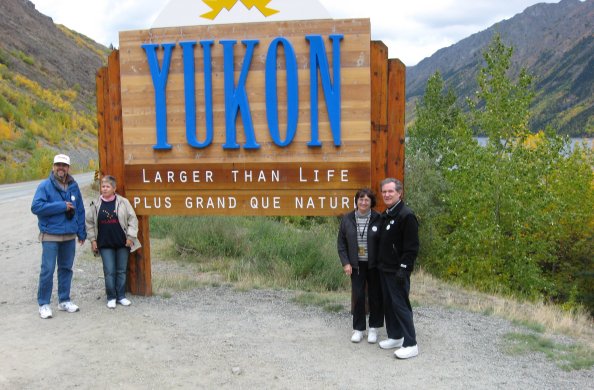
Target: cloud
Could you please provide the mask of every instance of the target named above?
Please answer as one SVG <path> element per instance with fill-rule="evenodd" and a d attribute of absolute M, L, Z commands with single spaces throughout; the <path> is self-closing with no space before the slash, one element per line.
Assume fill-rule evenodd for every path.
<path fill-rule="evenodd" d="M 334 18 L 371 18 L 372 40 L 382 40 L 389 48 L 389 55 L 393 58 L 399 58 L 408 66 L 414 65 L 422 59 L 429 56 L 439 49 L 451 45 L 472 34 L 485 29 L 497 22 L 512 17 L 529 6 L 541 2 L 556 2 L 560 0 L 517 0 L 511 1 L 493 0 L 318 0 Z M 169 2 L 161 0 L 31 0 L 39 11 L 53 18 L 54 22 L 62 24 L 107 46 L 111 44 L 118 46 L 118 32 L 123 31 L 149 28 L 160 12 Z M 269 5 L 286 1 L 300 1 L 298 0 L 273 0 Z"/>

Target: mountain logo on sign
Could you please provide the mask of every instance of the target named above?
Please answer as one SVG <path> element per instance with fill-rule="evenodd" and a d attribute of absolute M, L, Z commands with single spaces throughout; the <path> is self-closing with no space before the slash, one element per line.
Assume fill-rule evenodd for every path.
<path fill-rule="evenodd" d="M 201 15 L 201 17 L 207 19 L 214 20 L 217 16 L 224 8 L 230 11 L 235 5 L 238 1 L 242 3 L 249 11 L 254 7 L 261 12 L 264 17 L 267 17 L 274 14 L 278 13 L 279 11 L 267 7 L 267 5 L 272 0 L 201 0 L 212 9 L 208 12 Z"/>

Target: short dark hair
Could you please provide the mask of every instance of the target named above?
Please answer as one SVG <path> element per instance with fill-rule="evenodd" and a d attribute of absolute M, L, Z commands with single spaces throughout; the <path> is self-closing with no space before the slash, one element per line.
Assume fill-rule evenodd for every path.
<path fill-rule="evenodd" d="M 355 196 L 355 204 L 357 203 L 358 199 L 364 196 L 367 196 L 371 201 L 371 208 L 375 207 L 376 203 L 376 196 L 374 192 L 369 188 L 360 188 L 362 189 L 358 190 Z"/>

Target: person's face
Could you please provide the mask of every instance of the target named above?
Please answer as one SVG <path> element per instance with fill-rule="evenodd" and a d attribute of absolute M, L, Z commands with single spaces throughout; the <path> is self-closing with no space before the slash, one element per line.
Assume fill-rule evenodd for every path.
<path fill-rule="evenodd" d="M 64 180 L 67 176 L 69 171 L 69 166 L 68 164 L 60 163 L 55 163 L 53 166 L 53 171 L 55 176 L 59 178 L 60 180 Z"/>
<path fill-rule="evenodd" d="M 357 200 L 357 207 L 358 211 L 362 214 L 365 214 L 370 210 L 371 206 L 371 199 L 366 195 L 362 195 L 364 196 L 360 196 Z"/>
<path fill-rule="evenodd" d="M 385 204 L 389 208 L 396 204 L 400 200 L 401 196 L 400 192 L 396 191 L 396 183 L 391 182 L 384 185 L 381 190 L 383 199 Z"/>
<path fill-rule="evenodd" d="M 106 197 L 110 197 L 115 194 L 115 192 L 116 188 L 106 181 L 102 181 L 101 184 L 101 192 L 102 196 Z"/>

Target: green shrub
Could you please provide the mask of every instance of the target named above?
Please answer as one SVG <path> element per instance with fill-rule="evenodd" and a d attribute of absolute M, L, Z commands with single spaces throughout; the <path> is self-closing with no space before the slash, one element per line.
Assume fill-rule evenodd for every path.
<path fill-rule="evenodd" d="M 336 241 L 337 227 L 336 218 L 318 219 L 319 224 L 312 224 L 307 230 L 275 218 L 257 217 L 159 217 L 151 218 L 151 230 L 156 237 L 171 237 L 178 253 L 190 261 L 205 262 L 223 258 L 228 266 L 228 275 L 233 282 L 240 279 L 267 280 L 270 284 L 306 290 L 334 291 L 348 286 L 348 281 L 342 274 L 336 251 Z"/>
<path fill-rule="evenodd" d="M 8 66 L 10 63 L 10 54 L 5 51 L 1 48 L 0 49 L 0 64 L 2 64 Z"/>
<path fill-rule="evenodd" d="M 19 50 L 13 53 L 16 57 L 20 59 L 24 62 L 29 65 L 34 65 L 35 61 L 34 60 L 31 56 L 29 56 L 23 52 Z"/>
<path fill-rule="evenodd" d="M 471 112 L 468 117 L 461 116 L 454 97 L 446 91 L 438 73 L 429 79 L 425 95 L 417 107 L 416 122 L 410 130 L 405 195 L 419 216 L 421 241 L 420 261 L 428 271 L 439 277 L 489 292 L 504 293 L 537 300 L 564 303 L 569 310 L 584 305 L 594 312 L 594 289 L 590 270 L 594 269 L 594 242 L 592 235 L 594 224 L 594 158 L 591 150 L 579 147 L 569 154 L 569 139 L 556 136 L 550 129 L 536 134 L 529 133 L 530 103 L 532 98 L 531 77 L 523 70 L 515 82 L 508 78 L 513 50 L 504 46 L 496 35 L 484 54 L 485 62 L 479 73 L 479 89 L 474 99 L 470 100 Z M 488 136 L 488 144 L 482 147 L 470 137 L 469 128 Z"/>

